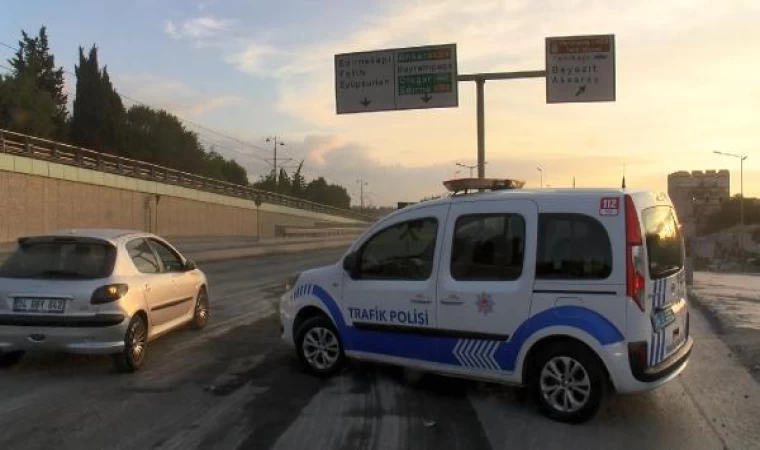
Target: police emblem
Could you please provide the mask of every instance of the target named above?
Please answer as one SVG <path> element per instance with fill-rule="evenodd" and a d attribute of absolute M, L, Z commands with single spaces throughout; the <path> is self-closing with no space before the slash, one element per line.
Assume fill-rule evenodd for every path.
<path fill-rule="evenodd" d="M 493 302 L 490 294 L 484 292 L 477 296 L 476 302 L 475 302 L 479 312 L 485 315 L 489 314 L 489 313 L 493 312 L 493 307 L 494 303 Z"/>

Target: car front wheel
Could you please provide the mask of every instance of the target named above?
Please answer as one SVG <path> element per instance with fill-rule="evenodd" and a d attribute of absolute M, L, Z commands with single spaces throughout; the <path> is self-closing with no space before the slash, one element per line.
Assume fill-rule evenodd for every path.
<path fill-rule="evenodd" d="M 193 319 L 191 323 L 193 329 L 200 330 L 206 326 L 209 318 L 209 307 L 208 294 L 205 288 L 201 288 L 196 300 Z"/>
<path fill-rule="evenodd" d="M 303 365 L 311 372 L 318 375 L 332 375 L 339 370 L 344 360 L 344 353 L 341 340 L 331 321 L 326 317 L 318 316 L 306 320 L 297 332 L 297 349 L 299 358 Z"/>

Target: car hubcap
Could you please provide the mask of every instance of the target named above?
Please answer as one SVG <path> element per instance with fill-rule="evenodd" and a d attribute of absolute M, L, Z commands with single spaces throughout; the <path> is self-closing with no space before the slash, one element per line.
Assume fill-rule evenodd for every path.
<path fill-rule="evenodd" d="M 137 322 L 133 325 L 130 337 L 130 345 L 132 360 L 136 363 L 142 362 L 145 352 L 145 342 L 146 338 L 145 329 L 141 322 Z"/>
<path fill-rule="evenodd" d="M 309 364 L 320 370 L 328 369 L 334 365 L 338 359 L 339 355 L 339 346 L 338 339 L 332 331 L 326 328 L 316 327 L 309 330 L 304 337 L 303 344 L 303 349 L 304 355 Z"/>
<path fill-rule="evenodd" d="M 196 316 L 198 324 L 202 325 L 206 323 L 209 315 L 209 311 L 206 298 L 204 294 L 202 294 L 197 303 L 196 310 Z"/>
<path fill-rule="evenodd" d="M 575 412 L 582 408 L 587 402 L 591 391 L 591 383 L 587 372 L 581 363 L 574 359 L 566 356 L 558 356 L 550 360 L 544 365 L 540 377 L 540 387 L 543 398 L 551 407 L 560 412 Z"/>

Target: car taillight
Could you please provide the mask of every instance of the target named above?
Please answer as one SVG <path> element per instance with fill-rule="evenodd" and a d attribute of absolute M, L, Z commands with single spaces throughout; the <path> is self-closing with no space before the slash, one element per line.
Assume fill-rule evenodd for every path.
<path fill-rule="evenodd" d="M 645 310 L 644 304 L 645 290 L 645 279 L 643 273 L 643 244 L 640 226 L 636 209 L 632 199 L 629 195 L 625 195 L 626 263 L 626 290 L 627 296 L 633 300 L 642 312 Z"/>
<path fill-rule="evenodd" d="M 101 286 L 93 292 L 90 303 L 93 304 L 100 304 L 109 303 L 118 300 L 127 294 L 128 290 L 128 285 L 124 284 L 111 284 L 109 285 Z"/>

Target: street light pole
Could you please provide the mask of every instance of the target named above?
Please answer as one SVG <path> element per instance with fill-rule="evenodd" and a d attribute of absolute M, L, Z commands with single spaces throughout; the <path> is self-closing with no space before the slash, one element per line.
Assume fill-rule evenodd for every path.
<path fill-rule="evenodd" d="M 470 174 L 470 178 L 473 178 L 473 170 L 477 168 L 479 169 L 479 165 L 468 165 L 460 163 L 455 163 L 456 165 L 457 166 L 469 169 Z"/>
<path fill-rule="evenodd" d="M 363 212 L 364 207 L 363 192 L 363 187 L 367 185 L 368 185 L 368 183 L 361 179 L 356 179 L 357 182 L 360 186 L 360 212 Z"/>
<path fill-rule="evenodd" d="M 743 228 L 744 222 L 744 206 L 743 183 L 743 163 L 748 157 L 748 155 L 743 155 L 737 154 L 718 151 L 714 151 L 715 154 L 737 158 L 740 160 L 740 224 Z"/>
<path fill-rule="evenodd" d="M 540 176 L 540 187 L 543 188 L 543 169 L 541 167 L 537 167 L 538 172 L 539 170 Z"/>
<path fill-rule="evenodd" d="M 285 143 L 281 141 L 278 142 L 277 136 L 276 136 L 266 138 L 266 142 L 271 142 L 272 140 L 274 145 L 273 150 L 273 164 L 274 176 L 275 192 L 279 191 L 278 190 L 278 183 L 277 178 L 278 180 L 277 163 L 277 150 L 278 144 L 284 147 Z"/>
<path fill-rule="evenodd" d="M 743 163 L 748 157 L 748 155 L 744 155 L 725 152 L 717 151 L 712 152 L 719 155 L 721 155 L 740 159 L 740 231 L 739 240 L 740 248 L 740 252 L 744 257 L 744 206 L 743 183 Z M 743 266 L 745 261 L 742 261 Z"/>

